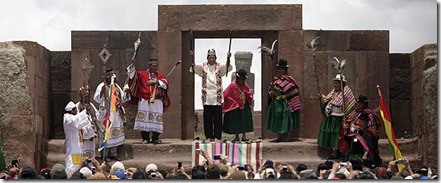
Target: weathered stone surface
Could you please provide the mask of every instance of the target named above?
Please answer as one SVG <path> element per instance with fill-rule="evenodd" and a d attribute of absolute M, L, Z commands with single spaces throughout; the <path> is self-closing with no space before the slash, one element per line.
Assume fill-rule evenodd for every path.
<path fill-rule="evenodd" d="M 171 5 L 158 5 L 158 31 L 186 31 L 190 29 L 199 31 L 214 30 L 294 30 L 298 30 L 302 29 L 302 5 L 297 4 L 293 5 L 286 5 L 280 4 L 282 5 Z"/>
<path fill-rule="evenodd" d="M 369 31 L 350 31 L 350 50 L 357 51 L 389 51 L 389 31 L 387 30 L 371 30 Z"/>
<path fill-rule="evenodd" d="M 70 101 L 71 77 L 71 52 L 64 51 L 62 52 L 51 52 L 51 60 L 52 96 L 53 100 L 52 107 L 52 125 L 51 134 L 52 138 L 64 139 L 63 124 L 63 120 L 64 108 L 66 104 Z"/>
<path fill-rule="evenodd" d="M 134 48 L 133 44 L 141 33 L 141 42 L 139 49 L 155 49 L 156 47 L 156 31 L 71 31 L 72 43 L 72 50 L 77 49 L 102 49 L 108 38 L 107 48 L 111 50 L 114 49 L 121 49 Z"/>
<path fill-rule="evenodd" d="M 410 55 L 408 54 L 390 54 L 390 94 L 391 100 L 409 100 L 410 98 L 410 87 L 411 89 L 410 82 Z"/>
<path fill-rule="evenodd" d="M 437 102 L 437 85 L 438 81 L 437 74 L 437 63 L 434 66 L 432 62 L 436 62 L 436 55 L 432 53 L 437 49 L 435 44 L 430 45 L 423 45 L 418 49 L 411 53 L 411 79 L 412 83 L 411 87 L 411 119 L 413 123 L 413 135 L 419 138 L 418 149 L 418 153 L 421 157 L 421 163 L 431 166 L 437 166 L 437 142 L 438 136 L 437 129 L 438 123 L 437 118 L 438 114 L 436 100 Z M 429 69 L 424 70 L 425 66 L 429 66 L 432 65 Z M 426 65 L 426 61 L 431 63 Z"/>
<path fill-rule="evenodd" d="M 27 78 L 27 71 L 26 62 L 24 58 L 26 52 L 24 48 L 9 42 L 2 42 L 0 45 L 0 85 L 6 87 L 0 87 L 0 120 L 1 122 L 0 127 L 1 135 L 3 139 L 3 149 L 7 163 L 8 162 L 17 157 L 23 157 L 26 163 L 30 165 L 34 165 L 34 153 L 36 145 L 35 139 L 34 118 L 33 102 L 31 96 L 31 92 Z"/>
<path fill-rule="evenodd" d="M 427 140 L 425 144 L 426 146 L 425 150 L 426 155 L 423 159 L 423 163 L 429 165 L 427 166 L 436 167 L 438 164 L 438 145 L 437 147 L 438 141 L 438 109 L 437 111 L 438 105 L 437 103 L 438 99 L 438 72 L 437 63 L 433 67 L 429 68 L 424 71 L 424 120 L 426 123 L 426 133 L 424 133 L 425 137 Z M 436 61 L 436 55 L 434 59 Z M 427 64 L 428 60 L 425 60 Z M 430 62 L 436 62 L 431 60 Z"/>
<path fill-rule="evenodd" d="M 408 138 L 405 136 L 408 134 L 412 134 L 412 126 L 413 126 L 410 119 L 411 112 L 410 111 L 410 101 L 408 100 L 391 100 L 390 103 L 390 109 L 393 127 L 395 134 L 395 135 L 397 139 L 404 138 Z M 381 138 L 387 138 L 386 134 L 385 133 L 381 133 Z M 382 123 L 382 131 L 384 131 L 384 126 Z M 406 133 L 407 130 L 407 134 Z"/>
<path fill-rule="evenodd" d="M 303 100 L 302 103 L 302 110 L 301 110 L 303 114 L 302 127 L 301 129 L 302 131 L 303 138 L 317 138 L 318 136 L 319 131 L 321 122 L 323 118 L 321 111 L 320 105 L 320 101 L 318 100 Z"/>

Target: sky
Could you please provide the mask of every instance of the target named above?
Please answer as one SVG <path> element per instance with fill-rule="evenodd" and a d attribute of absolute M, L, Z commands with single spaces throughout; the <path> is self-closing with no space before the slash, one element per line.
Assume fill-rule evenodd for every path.
<path fill-rule="evenodd" d="M 433 0 L 218 0 L 214 1 L 209 0 L 98 0 L 3 0 L 0 6 L 0 42 L 7 41 L 17 41 L 24 40 L 37 42 L 52 51 L 71 51 L 71 30 L 125 30 L 129 31 L 150 30 L 157 30 L 158 24 L 158 5 L 207 4 L 302 4 L 303 10 L 303 30 L 390 30 L 390 53 L 408 53 L 412 52 L 424 44 L 437 43 L 437 1 Z M 205 60 L 207 49 L 203 46 L 210 46 L 221 49 L 218 53 L 225 52 L 221 50 L 228 47 L 228 40 L 206 41 L 201 40 L 196 42 L 196 62 Z M 259 54 L 257 48 L 261 40 L 233 40 L 232 53 L 236 51 L 253 51 L 253 63 L 259 63 L 261 58 L 254 55 Z M 260 68 L 259 64 L 253 64 L 251 72 L 260 73 Z M 201 107 L 200 102 L 196 102 L 196 108 Z M 225 82 L 224 89 L 228 86 Z M 245 41 L 243 45 L 240 41 Z M 257 103 L 256 107 L 260 108 Z M 196 92 L 195 96 L 199 96 Z"/>

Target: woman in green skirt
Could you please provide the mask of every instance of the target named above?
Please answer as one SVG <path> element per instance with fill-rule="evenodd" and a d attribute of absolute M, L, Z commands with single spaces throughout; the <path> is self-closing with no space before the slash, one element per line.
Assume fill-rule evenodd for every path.
<path fill-rule="evenodd" d="M 346 84 L 347 81 L 343 75 L 338 74 L 333 80 L 334 85 L 334 89 L 326 96 L 320 93 L 319 94 L 320 99 L 324 107 L 324 113 L 325 115 L 321 123 L 319 133 L 318 139 L 318 143 L 319 147 L 333 150 L 332 155 L 329 156 L 328 159 L 335 159 L 339 158 L 338 151 L 340 147 L 340 153 L 344 153 L 346 150 L 346 143 L 343 137 L 344 133 L 346 135 L 348 130 L 347 125 L 344 121 L 344 115 L 348 120 L 354 111 L 356 104 L 355 98 L 350 88 Z M 345 92 L 340 92 L 343 90 Z"/>
<path fill-rule="evenodd" d="M 299 94 L 299 88 L 295 81 L 295 79 L 287 74 L 287 71 L 289 67 L 286 60 L 280 59 L 278 64 L 276 65 L 278 74 L 272 80 L 270 89 L 269 94 L 270 98 L 268 115 L 266 128 L 269 130 L 278 134 L 278 138 L 273 141 L 278 142 L 287 141 L 287 133 L 292 130 L 300 128 L 300 112 L 301 106 Z"/>
<path fill-rule="evenodd" d="M 250 88 L 245 82 L 247 78 L 247 73 L 244 69 L 240 69 L 236 75 L 236 79 L 228 86 L 224 92 L 224 104 L 222 109 L 222 113 L 224 113 L 224 117 L 223 130 L 225 133 L 232 134 L 236 134 L 234 141 L 239 141 L 239 134 L 242 133 L 242 141 L 247 141 L 250 139 L 246 139 L 246 132 L 253 132 L 253 124 L 251 107 L 253 100 Z"/>

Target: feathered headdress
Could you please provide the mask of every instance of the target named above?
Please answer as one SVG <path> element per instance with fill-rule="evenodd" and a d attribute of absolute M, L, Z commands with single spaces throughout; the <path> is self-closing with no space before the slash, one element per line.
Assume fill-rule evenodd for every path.
<path fill-rule="evenodd" d="M 331 60 L 332 65 L 333 64 L 332 68 L 336 69 L 337 73 L 337 75 L 334 79 L 334 80 L 338 80 L 346 82 L 346 80 L 344 74 L 344 69 L 346 62 L 346 60 L 341 60 L 341 62 L 338 58 L 334 57 L 333 56 L 334 60 Z"/>
<path fill-rule="evenodd" d="M 274 56 L 276 52 L 275 47 L 274 49 L 276 42 L 279 40 L 275 39 L 277 40 L 273 41 L 271 48 L 269 48 L 262 44 L 262 45 L 257 48 L 262 50 L 260 51 L 263 52 L 267 53 L 270 58 L 273 59 Z"/>
<path fill-rule="evenodd" d="M 306 42 L 306 44 L 308 48 L 311 52 L 315 52 L 316 50 L 316 46 L 318 43 L 319 36 L 318 36 L 315 38 L 310 42 Z"/>

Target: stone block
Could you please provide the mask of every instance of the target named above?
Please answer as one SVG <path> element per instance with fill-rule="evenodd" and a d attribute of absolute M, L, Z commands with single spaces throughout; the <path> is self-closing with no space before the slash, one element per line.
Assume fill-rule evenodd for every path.
<path fill-rule="evenodd" d="M 355 51 L 384 51 L 389 52 L 389 31 L 387 30 L 374 30 L 366 31 L 362 30 L 364 31 L 350 31 L 350 50 Z"/>
<path fill-rule="evenodd" d="M 304 138 L 317 138 L 318 136 L 319 131 L 321 122 L 323 118 L 323 116 L 321 112 L 320 104 L 319 100 L 303 100 L 302 103 L 302 108 L 301 110 L 303 114 L 303 118 L 301 119 L 302 123 L 302 127 L 301 129 L 303 137 Z"/>
<path fill-rule="evenodd" d="M 111 50 L 114 49 L 125 49 L 129 48 L 133 49 L 134 47 L 133 43 L 137 40 L 140 32 L 141 34 L 140 38 L 141 42 L 139 49 L 156 49 L 156 31 L 71 31 L 72 46 L 72 50 L 83 49 L 99 49 L 100 52 L 108 38 L 107 48 Z"/>
<path fill-rule="evenodd" d="M 187 69 L 177 69 L 172 72 L 173 76 L 168 78 L 170 84 L 169 87 L 169 95 L 172 104 L 168 110 L 164 115 L 164 131 L 163 138 L 180 138 L 184 133 L 186 138 L 192 138 L 193 134 L 193 129 L 192 127 L 194 116 L 193 110 L 189 110 L 190 106 L 186 108 L 181 106 L 184 103 L 191 104 L 194 98 L 186 98 L 185 93 L 193 92 L 194 91 L 184 90 L 183 85 L 194 83 L 194 80 L 183 81 L 182 78 L 183 72 L 187 72 Z M 166 75 L 173 67 L 177 61 L 181 59 L 181 44 L 168 44 L 171 42 L 179 43 L 182 39 L 181 32 L 158 32 L 157 42 L 158 54 L 158 59 L 161 64 L 161 71 Z M 194 110 L 194 106 L 190 107 Z M 183 65 L 182 68 L 186 68 Z M 172 111 L 174 112 L 167 112 Z M 182 133 L 175 133 L 180 132 Z"/>
<path fill-rule="evenodd" d="M 392 121 L 393 128 L 397 139 L 404 137 L 406 132 L 410 134 L 412 133 L 412 126 L 415 125 L 411 123 L 410 116 L 411 112 L 410 107 L 410 101 L 406 100 L 394 100 L 390 101 L 390 109 Z M 383 127 L 384 129 L 384 125 L 382 125 Z"/>
<path fill-rule="evenodd" d="M 71 52 L 51 52 L 51 69 L 52 91 L 56 92 L 60 91 L 70 91 L 71 87 L 71 68 L 70 70 L 71 64 Z M 99 67 L 94 68 L 99 70 Z"/>
<path fill-rule="evenodd" d="M 349 46 L 350 40 L 350 31 L 331 31 L 327 30 L 325 31 L 317 31 L 311 35 L 310 35 L 308 30 L 308 37 L 304 39 L 306 40 L 304 41 L 310 41 L 316 37 L 316 36 L 320 36 L 318 45 L 317 46 L 317 51 L 350 51 L 350 44 Z"/>
<path fill-rule="evenodd" d="M 185 31 L 190 29 L 199 31 L 212 30 L 294 30 L 302 30 L 302 6 L 296 4 L 294 5 L 171 5 L 158 5 L 158 31 Z M 235 17 L 241 17 L 240 19 Z"/>

